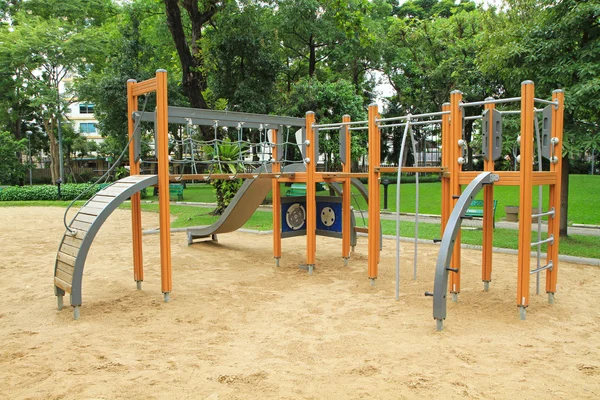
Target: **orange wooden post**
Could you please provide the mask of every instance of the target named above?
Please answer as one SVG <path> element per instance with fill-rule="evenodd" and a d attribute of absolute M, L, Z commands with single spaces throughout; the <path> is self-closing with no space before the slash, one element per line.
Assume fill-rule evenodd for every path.
<path fill-rule="evenodd" d="M 373 286 L 378 274 L 378 265 L 380 254 L 380 202 L 379 179 L 379 174 L 375 169 L 380 166 L 380 134 L 376 119 L 379 117 L 377 104 L 370 104 L 368 111 L 368 127 L 369 139 L 368 143 L 369 181 L 368 192 L 369 190 L 369 198 L 368 213 L 369 217 L 368 228 L 368 276 Z"/>
<path fill-rule="evenodd" d="M 451 212 L 452 202 L 452 198 L 450 190 L 450 178 L 447 174 L 442 174 L 442 192 L 441 197 L 442 197 L 441 220 L 441 234 L 440 238 L 442 237 Z M 447 113 L 442 115 L 441 134 L 441 141 L 442 151 L 441 166 L 448 168 L 450 165 L 451 153 L 450 144 L 451 140 L 450 121 L 450 117 Z M 444 103 L 442 106 L 442 112 L 450 112 L 450 103 Z"/>
<path fill-rule="evenodd" d="M 345 264 L 347 264 L 350 254 L 351 222 L 351 178 L 348 177 L 343 180 L 342 205 L 342 254 Z M 340 134 L 345 136 L 345 141 L 346 145 L 344 153 L 345 158 L 345 162 L 342 169 L 344 173 L 350 173 L 352 161 L 351 156 L 351 137 L 349 127 L 349 125 L 344 125 L 344 129 Z M 350 115 L 344 115 L 342 119 L 343 122 L 350 122 Z"/>
<path fill-rule="evenodd" d="M 140 194 L 138 193 L 131 196 L 132 228 L 133 261 L 134 265 L 134 277 L 138 290 L 141 289 L 141 285 L 144 278 L 143 263 L 142 238 L 141 215 L 141 207 Z M 134 127 L 133 112 L 138 111 L 138 97 L 133 95 L 133 91 L 136 81 L 130 78 L 127 82 L 128 112 L 127 116 L 128 124 L 128 129 L 129 139 L 134 133 Z M 140 166 L 139 162 L 134 162 L 134 143 L 132 142 L 129 147 L 130 171 L 130 175 L 140 175 Z"/>
<path fill-rule="evenodd" d="M 460 147 L 457 142 L 462 138 L 462 110 L 460 106 L 462 95 L 461 91 L 456 90 L 451 93 L 450 119 L 451 123 L 450 132 L 450 163 L 448 166 L 450 170 L 450 183 L 451 209 L 454 208 L 461 193 L 461 187 L 459 181 L 459 177 L 462 167 L 458 162 L 458 158 L 462 155 Z M 457 295 L 460 291 L 461 244 L 461 234 L 459 230 L 456 240 L 451 262 L 451 268 L 458 270 L 458 272 L 449 271 L 449 290 L 452 294 L 453 301 L 457 301 Z"/>
<path fill-rule="evenodd" d="M 170 239 L 169 167 L 168 152 L 168 109 L 167 86 L 167 72 L 164 70 L 156 70 L 156 113 L 158 145 L 157 151 L 158 165 L 159 207 L 161 267 L 161 288 L 164 295 L 165 302 L 169 302 L 169 294 L 172 290 L 172 273 Z"/>
<path fill-rule="evenodd" d="M 309 273 L 312 273 L 315 266 L 316 252 L 316 175 L 316 167 L 318 160 L 318 150 L 315 145 L 315 138 L 313 126 L 315 120 L 315 116 L 314 112 L 310 111 L 306 113 L 306 138 L 307 140 L 305 160 L 306 164 L 306 227 L 307 249 L 307 266 Z"/>
<path fill-rule="evenodd" d="M 556 293 L 558 265 L 559 238 L 560 230 L 561 192 L 562 183 L 561 179 L 562 173 L 562 152 L 563 130 L 564 104 L 564 92 L 556 89 L 553 93 L 553 101 L 558 101 L 558 107 L 553 107 L 552 116 L 552 137 L 556 142 L 552 155 L 556 157 L 550 165 L 550 171 L 556 173 L 556 184 L 550 186 L 549 199 L 549 209 L 554 208 L 555 212 L 554 217 L 548 219 L 548 234 L 554 236 L 554 242 L 547 247 L 547 263 L 552 262 L 553 267 L 546 270 L 546 291 L 548 294 L 548 301 L 552 304 L 554 300 L 554 293 Z"/>
<path fill-rule="evenodd" d="M 486 185 L 484 189 L 483 231 L 482 267 L 482 280 L 484 283 L 484 291 L 488 291 L 491 280 L 492 266 L 493 233 L 494 223 L 493 205 L 494 197 L 494 185 Z M 495 108 L 495 103 L 485 104 L 485 109 L 488 110 L 487 120 L 482 120 L 483 124 L 488 124 L 488 159 L 484 161 L 484 170 L 494 172 L 494 167 L 493 150 L 494 146 L 493 136 L 495 127 L 493 124 L 493 111 Z M 490 98 L 485 100 L 492 100 Z"/>
<path fill-rule="evenodd" d="M 273 223 L 273 252 L 276 266 L 279 266 L 279 262 L 281 257 L 281 196 L 280 182 L 277 178 L 272 178 L 272 201 Z M 273 145 L 272 156 L 274 162 L 272 166 L 272 172 L 277 173 L 281 172 L 281 166 L 280 161 L 283 150 L 278 148 L 279 144 L 277 140 L 278 136 L 278 131 L 273 129 L 272 140 Z"/>
<path fill-rule="evenodd" d="M 519 306 L 521 319 L 525 319 L 526 308 L 529 302 L 530 264 L 532 208 L 532 186 L 533 164 L 533 140 L 534 106 L 534 85 L 532 81 L 523 81 L 521 88 L 521 130 L 520 153 L 520 172 L 519 176 L 520 192 L 520 207 L 518 259 L 517 304 Z"/>

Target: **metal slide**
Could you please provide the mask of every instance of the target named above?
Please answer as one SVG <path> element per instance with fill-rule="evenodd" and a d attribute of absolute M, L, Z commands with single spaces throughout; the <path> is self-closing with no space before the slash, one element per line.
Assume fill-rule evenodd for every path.
<path fill-rule="evenodd" d="M 233 232 L 241 228 L 250 218 L 266 197 L 269 192 L 272 188 L 272 178 L 265 179 L 259 178 L 245 180 L 227 208 L 217 221 L 209 226 L 187 228 L 188 244 L 192 244 L 194 239 L 211 237 L 214 241 L 217 234 Z M 282 168 L 284 172 L 300 172 L 305 170 L 305 164 L 292 164 Z M 261 172 L 271 172 L 271 166 L 267 166 L 266 170 Z M 259 174 L 258 170 L 254 172 Z"/>
<path fill-rule="evenodd" d="M 443 321 L 446 317 L 446 303 L 449 273 L 453 271 L 449 269 L 456 239 L 461 227 L 462 220 L 471 202 L 480 190 L 486 185 L 492 184 L 498 180 L 498 176 L 489 172 L 483 172 L 476 177 L 464 190 L 458 200 L 450 216 L 443 235 L 440 248 L 437 259 L 433 294 L 427 292 L 426 295 L 433 295 L 433 316 L 437 323 L 437 331 L 443 330 Z"/>
<path fill-rule="evenodd" d="M 78 318 L 78 308 L 82 303 L 82 277 L 85 261 L 90 247 L 99 229 L 113 211 L 122 203 L 134 194 L 150 186 L 158 183 L 158 177 L 154 175 L 136 175 L 124 178 L 99 191 L 79 209 L 65 233 L 59 247 L 55 264 L 54 277 L 55 295 L 59 297 L 59 308 L 62 308 L 62 297 L 66 292 L 71 294 L 71 305 L 75 307 L 75 318 Z"/>

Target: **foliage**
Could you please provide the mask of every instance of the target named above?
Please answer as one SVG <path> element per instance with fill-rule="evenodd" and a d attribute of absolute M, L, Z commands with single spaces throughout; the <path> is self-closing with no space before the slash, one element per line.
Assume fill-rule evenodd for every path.
<path fill-rule="evenodd" d="M 41 185 L 37 186 L 24 186 L 20 187 L 16 186 L 4 188 L 0 193 L 0 201 L 14 201 L 47 200 L 58 200 L 58 186 L 50 185 Z M 100 184 L 88 190 L 93 185 L 89 184 L 64 184 L 60 186 L 62 200 L 73 200 L 82 193 L 87 190 L 80 199 L 83 200 L 88 199 L 94 195 L 101 188 Z"/>
<path fill-rule="evenodd" d="M 0 184 L 7 185 L 12 185 L 17 183 L 24 178 L 26 171 L 26 165 L 22 165 L 16 154 L 26 150 L 26 138 L 18 141 L 8 132 L 0 132 Z"/>
<path fill-rule="evenodd" d="M 234 174 L 244 171 L 244 167 L 241 161 L 247 152 L 247 146 L 243 143 L 237 143 L 231 142 L 228 138 L 214 146 L 205 146 L 204 151 L 212 161 L 216 162 L 210 166 L 211 173 L 223 173 Z M 217 208 L 213 211 L 213 215 L 221 215 L 229 205 L 231 201 L 243 183 L 242 179 L 215 179 L 211 181 L 216 195 Z"/>

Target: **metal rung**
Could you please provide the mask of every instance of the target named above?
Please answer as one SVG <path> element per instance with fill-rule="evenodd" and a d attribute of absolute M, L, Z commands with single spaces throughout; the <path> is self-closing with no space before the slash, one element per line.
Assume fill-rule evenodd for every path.
<path fill-rule="evenodd" d="M 552 270 L 553 268 L 553 262 L 551 261 L 546 265 L 535 269 L 530 271 L 530 274 L 534 274 L 542 271 L 547 269 Z"/>
<path fill-rule="evenodd" d="M 540 245 L 546 243 L 548 243 L 553 244 L 554 240 L 554 236 L 552 235 L 550 235 L 550 237 L 544 240 L 543 240 L 536 242 L 531 243 L 531 246 L 535 246 Z"/>
<path fill-rule="evenodd" d="M 555 214 L 555 210 L 553 207 L 550 211 L 541 213 L 533 214 L 532 213 L 532 218 L 536 218 L 546 216 L 550 216 L 550 214 L 553 218 Z"/>

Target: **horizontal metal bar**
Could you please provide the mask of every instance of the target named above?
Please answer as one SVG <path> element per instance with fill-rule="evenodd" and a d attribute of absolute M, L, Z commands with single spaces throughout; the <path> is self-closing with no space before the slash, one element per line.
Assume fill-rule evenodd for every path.
<path fill-rule="evenodd" d="M 410 126 L 424 125 L 437 124 L 444 122 L 441 120 L 429 120 L 427 121 L 420 121 L 410 122 Z M 383 125 L 378 126 L 381 129 L 385 128 L 398 127 L 406 126 L 406 121 L 405 123 Z"/>
<path fill-rule="evenodd" d="M 546 239 L 536 242 L 531 243 L 531 246 L 535 246 L 547 243 L 549 243 L 553 244 L 554 240 L 554 239 L 553 235 L 550 235 L 550 237 Z"/>
<path fill-rule="evenodd" d="M 547 265 L 543 266 L 540 267 L 530 271 L 530 275 L 533 274 L 540 272 L 547 269 L 553 270 L 553 263 L 554 262 L 550 261 L 549 262 Z"/>
<path fill-rule="evenodd" d="M 513 102 L 520 101 L 522 97 L 515 97 L 513 98 L 496 99 L 473 102 L 465 102 L 458 105 L 461 107 L 467 107 L 480 106 L 488 104 L 495 104 Z"/>
<path fill-rule="evenodd" d="M 541 213 L 533 214 L 532 213 L 532 218 L 536 218 L 546 216 L 550 216 L 550 215 L 554 217 L 555 213 L 555 211 L 553 207 L 550 211 Z"/>
<path fill-rule="evenodd" d="M 368 123 L 368 121 L 349 121 L 347 122 L 343 122 L 327 124 L 313 124 L 312 127 L 314 128 L 333 127 L 339 127 L 345 125 L 356 125 L 361 124 Z"/>
<path fill-rule="evenodd" d="M 559 104 L 559 102 L 557 101 L 551 101 L 543 99 L 538 98 L 534 98 L 534 102 L 537 102 L 545 104 L 558 106 Z"/>
<path fill-rule="evenodd" d="M 508 110 L 506 111 L 501 111 L 499 112 L 503 115 L 506 115 L 521 114 L 521 110 Z"/>
<path fill-rule="evenodd" d="M 169 122 L 187 124 L 190 118 L 195 125 L 213 125 L 217 120 L 219 126 L 237 127 L 238 123 L 242 123 L 243 127 L 258 127 L 263 124 L 263 128 L 274 128 L 280 125 L 286 126 L 305 127 L 305 120 L 301 118 L 235 112 L 214 110 L 199 109 L 182 107 L 174 107 L 170 106 L 168 109 Z M 154 112 L 145 112 L 141 119 L 144 121 L 154 122 Z M 210 124 L 205 123 L 210 121 Z"/>
<path fill-rule="evenodd" d="M 353 127 L 349 128 L 350 131 L 363 130 L 368 130 L 368 126 L 364 127 Z"/>
<path fill-rule="evenodd" d="M 473 116 L 469 116 L 464 118 L 464 120 L 474 120 L 481 119 L 484 117 L 481 115 L 477 115 Z"/>
<path fill-rule="evenodd" d="M 441 111 L 437 112 L 429 113 L 410 115 L 407 115 L 403 116 L 386 118 L 376 119 L 376 122 L 380 122 L 395 121 L 405 119 L 415 119 L 429 117 L 440 116 L 444 115 L 448 115 L 451 113 L 448 111 Z"/>
<path fill-rule="evenodd" d="M 337 126 L 323 127 L 312 127 L 319 131 L 326 131 L 337 130 L 342 127 L 338 125 Z"/>

